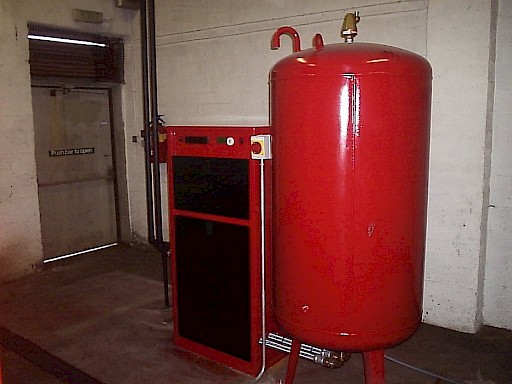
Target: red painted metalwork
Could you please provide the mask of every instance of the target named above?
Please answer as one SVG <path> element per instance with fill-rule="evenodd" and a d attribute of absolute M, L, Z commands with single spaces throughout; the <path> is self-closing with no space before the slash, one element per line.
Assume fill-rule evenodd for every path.
<path fill-rule="evenodd" d="M 258 340 L 262 337 L 261 246 L 260 191 L 260 161 L 251 159 L 251 153 L 254 149 L 251 144 L 250 136 L 269 133 L 269 127 L 169 126 L 167 130 L 168 151 L 167 156 L 168 162 L 169 212 L 171 255 L 171 271 L 173 302 L 174 341 L 178 346 L 243 372 L 253 375 L 259 374 L 262 363 L 262 351 Z M 230 224 L 249 229 L 248 272 L 250 276 L 249 288 L 250 296 L 245 299 L 250 303 L 250 358 L 246 360 L 195 340 L 182 332 L 182 325 L 180 321 L 180 314 L 183 304 L 178 300 L 180 287 L 178 277 L 181 272 L 177 266 L 176 241 L 176 230 L 175 221 L 177 217 L 212 221 L 216 223 Z M 248 218 L 231 217 L 192 210 L 177 209 L 174 204 L 175 200 L 173 184 L 173 158 L 182 156 L 215 159 L 243 159 L 248 161 L 249 207 Z M 271 160 L 265 160 L 265 195 L 268 200 L 265 205 L 266 217 L 266 286 L 266 333 L 276 331 L 277 327 L 274 322 L 271 298 L 272 294 L 272 271 L 270 262 L 271 250 L 271 180 L 272 164 Z M 283 353 L 267 348 L 267 366 L 271 366 L 284 357 Z M 204 306 L 213 305 L 205 301 Z M 197 329 L 198 335 L 203 330 Z M 193 256 L 200 258 L 201 254 Z M 225 262 L 219 259 L 219 263 Z"/>
<path fill-rule="evenodd" d="M 296 52 L 278 62 L 271 70 L 271 118 L 274 152 L 274 230 L 273 245 L 274 289 L 274 313 L 279 327 L 296 340 L 325 348 L 350 352 L 381 350 L 398 344 L 412 335 L 421 321 L 424 252 L 425 242 L 431 87 L 431 67 L 425 59 L 413 53 L 389 46 L 364 43 L 322 45 L 315 36 L 315 48 Z"/>
<path fill-rule="evenodd" d="M 292 384 L 294 379 L 298 362 L 300 355 L 301 343 L 297 340 L 293 340 L 291 346 L 285 381 L 285 384 Z"/>
<path fill-rule="evenodd" d="M 324 47 L 324 43 L 323 38 L 321 34 L 318 33 L 314 36 L 313 41 L 313 45 L 315 49 L 319 49 Z"/>
<path fill-rule="evenodd" d="M 365 375 L 365 379 L 366 383 L 377 384 L 385 384 L 385 377 L 384 354 L 384 350 L 377 350 L 373 351 L 363 352 L 364 369 Z"/>
<path fill-rule="evenodd" d="M 5 354 L 5 350 L 0 344 L 0 384 L 4 383 L 3 382 L 4 363 Z"/>
<path fill-rule="evenodd" d="M 158 131 L 158 144 L 157 142 L 158 150 L 158 163 L 167 163 L 167 149 L 166 126 L 159 126 Z M 155 162 L 153 138 L 151 134 L 150 139 L 150 162 L 153 163 Z M 141 130 L 141 136 L 144 138 L 146 135 L 145 130 Z"/>
<path fill-rule="evenodd" d="M 301 43 L 300 38 L 298 32 L 294 28 L 287 26 L 281 27 L 276 30 L 272 37 L 271 44 L 271 49 L 275 50 L 280 47 L 280 39 L 281 35 L 285 34 L 289 36 L 292 40 L 292 46 L 293 52 L 297 52 L 301 51 Z"/>

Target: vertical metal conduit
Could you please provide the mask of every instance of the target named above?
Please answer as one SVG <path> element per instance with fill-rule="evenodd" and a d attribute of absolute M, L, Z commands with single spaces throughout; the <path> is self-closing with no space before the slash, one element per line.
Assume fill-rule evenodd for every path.
<path fill-rule="evenodd" d="M 154 161 L 153 164 L 153 183 L 154 201 L 155 209 L 154 213 L 155 217 L 155 234 L 157 246 L 161 246 L 163 239 L 162 224 L 161 199 L 160 170 L 158 144 L 158 122 L 159 118 L 158 109 L 157 79 L 156 66 L 156 39 L 155 16 L 154 0 L 147 0 L 148 26 L 148 36 L 149 70 L 149 91 L 151 110 L 152 131 L 151 133 L 153 144 Z"/>
<path fill-rule="evenodd" d="M 158 132 L 159 124 L 157 78 L 156 65 L 156 37 L 154 0 L 143 0 L 141 4 L 141 54 L 143 78 L 143 86 L 145 130 L 145 154 L 148 231 L 148 239 L 161 253 L 162 260 L 165 303 L 166 308 L 170 306 L 168 284 L 168 270 L 167 249 L 163 240 L 162 217 L 161 184 L 161 179 L 158 148 Z M 151 142 L 153 142 L 153 163 L 151 168 Z M 152 122 L 150 131 L 148 116 Z"/>
<path fill-rule="evenodd" d="M 149 128 L 149 98 L 148 61 L 148 55 L 147 42 L 148 38 L 147 31 L 147 20 L 146 1 L 141 1 L 140 16 L 141 57 L 142 98 L 143 102 L 143 128 L 144 148 L 145 170 L 146 200 L 148 241 L 152 244 L 155 240 L 154 225 L 152 177 L 152 173 L 150 159 L 151 154 L 150 143 L 150 138 L 151 134 Z"/>

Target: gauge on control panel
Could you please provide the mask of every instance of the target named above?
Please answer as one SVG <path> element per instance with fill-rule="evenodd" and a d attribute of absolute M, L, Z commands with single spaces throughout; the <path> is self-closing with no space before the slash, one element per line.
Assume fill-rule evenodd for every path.
<path fill-rule="evenodd" d="M 220 144 L 224 144 L 229 146 L 233 146 L 235 144 L 235 140 L 234 137 L 228 136 L 230 137 L 220 136 L 218 137 L 216 137 L 216 143 Z"/>

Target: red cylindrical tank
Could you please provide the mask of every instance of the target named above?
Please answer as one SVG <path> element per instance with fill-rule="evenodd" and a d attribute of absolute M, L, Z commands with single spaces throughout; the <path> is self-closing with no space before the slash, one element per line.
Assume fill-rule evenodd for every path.
<path fill-rule="evenodd" d="M 416 54 L 390 46 L 362 43 L 324 45 L 320 35 L 314 38 L 315 48 L 300 51 L 300 42 L 294 37 L 294 53 L 278 62 L 271 70 L 271 123 L 273 131 L 274 171 L 274 224 L 273 253 L 275 318 L 284 332 L 301 341 L 333 350 L 366 351 L 386 348 L 402 342 L 414 332 L 421 320 L 424 252 L 425 244 L 431 84 L 431 67 L 425 59 Z"/>

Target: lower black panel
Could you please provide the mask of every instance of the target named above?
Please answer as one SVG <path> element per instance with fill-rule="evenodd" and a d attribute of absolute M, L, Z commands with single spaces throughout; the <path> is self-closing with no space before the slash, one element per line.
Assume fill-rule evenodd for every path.
<path fill-rule="evenodd" d="M 176 217 L 175 222 L 176 233 L 175 244 L 177 276 L 179 334 L 183 337 L 247 361 L 251 361 L 250 350 L 251 331 L 250 320 L 249 228 L 247 227 L 184 217 Z"/>

